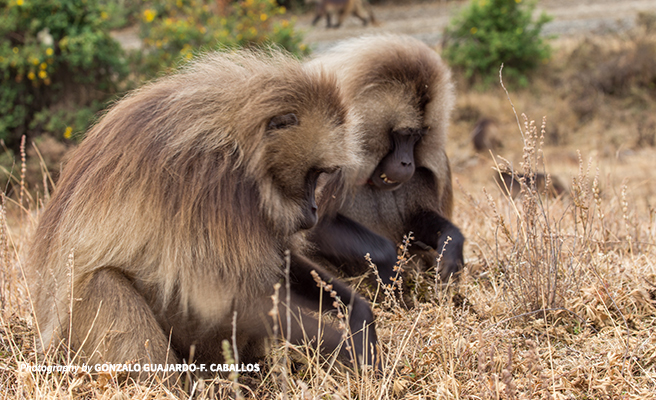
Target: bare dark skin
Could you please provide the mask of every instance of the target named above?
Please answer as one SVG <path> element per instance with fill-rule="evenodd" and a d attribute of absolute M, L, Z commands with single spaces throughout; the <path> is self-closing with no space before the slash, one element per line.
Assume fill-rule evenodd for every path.
<path fill-rule="evenodd" d="M 312 232 L 310 240 L 316 244 L 318 254 L 337 266 L 341 266 L 349 276 L 366 272 L 369 266 L 363 255 L 369 253 L 372 261 L 377 267 L 380 278 L 386 284 L 391 284 L 396 273 L 394 267 L 397 261 L 396 244 L 391 240 L 372 231 L 361 224 L 343 215 L 337 213 L 334 217 L 322 218 Z M 441 279 L 445 282 L 456 274 L 462 267 L 464 237 L 458 228 L 434 210 L 419 209 L 407 215 L 404 224 L 404 231 L 413 233 L 417 247 L 439 253 L 444 249 L 439 270 Z M 391 151 L 381 160 L 368 180 L 368 184 L 382 191 L 404 190 L 402 185 L 414 178 L 423 181 L 429 181 L 434 178 L 428 169 L 416 167 L 414 155 L 415 147 L 425 133 L 425 129 L 406 129 L 390 132 Z M 443 247 L 449 237 L 451 238 L 447 246 Z"/>
<path fill-rule="evenodd" d="M 406 128 L 398 131 L 391 132 L 390 139 L 393 145 L 392 149 L 380 162 L 371 176 L 368 183 L 381 190 L 393 190 L 397 189 L 404 183 L 411 179 L 415 172 L 414 149 L 416 144 L 424 133 L 424 130 Z"/>

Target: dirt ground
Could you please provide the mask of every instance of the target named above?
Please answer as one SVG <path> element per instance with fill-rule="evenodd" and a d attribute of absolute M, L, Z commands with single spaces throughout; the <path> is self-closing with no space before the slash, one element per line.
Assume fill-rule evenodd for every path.
<path fill-rule="evenodd" d="M 376 19 L 380 21 L 380 25 L 363 27 L 361 21 L 355 17 L 348 17 L 340 29 L 325 29 L 325 19 L 319 22 L 316 27 L 310 25 L 315 13 L 310 12 L 298 17 L 297 27 L 306 31 L 305 41 L 317 52 L 324 51 L 340 40 L 369 33 L 396 33 L 412 35 L 435 47 L 440 43 L 443 31 L 449 21 L 468 1 L 454 1 L 435 0 L 429 1 L 407 3 L 403 1 L 395 2 L 390 1 L 386 4 L 371 6 Z M 544 27 L 544 34 L 562 37 L 592 33 L 596 34 L 629 29 L 634 26 L 637 13 L 641 11 L 656 11 L 656 0 L 543 0 L 538 2 L 536 13 L 545 12 L 555 18 Z"/>
<path fill-rule="evenodd" d="M 436 0 L 422 1 L 396 1 L 390 0 L 385 4 L 370 6 L 378 22 L 378 26 L 363 26 L 360 20 L 352 16 L 347 18 L 341 28 L 328 30 L 323 19 L 314 27 L 310 24 L 314 17 L 314 11 L 297 16 L 297 27 L 305 33 L 305 41 L 315 53 L 324 51 L 341 40 L 365 34 L 384 33 L 395 33 L 412 35 L 432 46 L 437 46 L 441 41 L 442 33 L 449 21 L 469 1 L 454 1 Z M 656 0 L 540 0 L 536 9 L 537 14 L 545 11 L 554 19 L 543 28 L 544 33 L 564 38 L 588 33 L 597 34 L 613 31 L 624 31 L 634 26 L 637 13 L 643 11 L 656 12 Z M 132 26 L 121 30 L 112 32 L 112 36 L 127 49 L 137 49 L 141 46 L 137 26 Z M 311 2 L 317 0 L 305 0 Z"/>

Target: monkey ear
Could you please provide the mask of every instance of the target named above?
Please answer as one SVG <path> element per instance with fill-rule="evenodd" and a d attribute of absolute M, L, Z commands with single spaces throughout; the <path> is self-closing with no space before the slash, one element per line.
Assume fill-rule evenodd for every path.
<path fill-rule="evenodd" d="M 292 126 L 297 126 L 299 123 L 297 116 L 293 113 L 288 114 L 275 116 L 270 121 L 267 128 L 269 130 L 274 130 L 286 128 Z"/>

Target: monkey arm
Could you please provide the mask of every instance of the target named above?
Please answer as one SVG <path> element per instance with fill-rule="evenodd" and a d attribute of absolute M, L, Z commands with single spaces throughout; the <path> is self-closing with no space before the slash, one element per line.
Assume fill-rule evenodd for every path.
<path fill-rule="evenodd" d="M 368 270 L 369 266 L 364 256 L 368 253 L 376 266 L 380 277 L 385 284 L 392 284 L 391 279 L 394 275 L 394 266 L 397 260 L 397 253 L 395 244 L 390 240 L 375 233 L 359 223 L 340 214 L 336 214 L 335 218 L 323 218 L 312 231 L 310 241 L 315 243 L 318 254 L 336 266 L 341 266 L 346 269 L 349 275 L 356 275 L 364 273 Z"/>
<path fill-rule="evenodd" d="M 465 239 L 459 229 L 448 220 L 434 211 L 426 210 L 421 210 L 413 215 L 409 220 L 405 232 L 412 231 L 416 242 L 421 242 L 428 246 L 433 247 L 439 255 L 444 250 L 438 270 L 443 281 L 446 282 L 451 275 L 456 275 L 464 265 L 463 246 Z M 451 238 L 444 248 L 445 243 L 449 237 Z"/>
<path fill-rule="evenodd" d="M 322 280 L 333 287 L 332 289 L 349 308 L 349 325 L 352 336 L 351 341 L 354 352 L 359 362 L 379 367 L 375 349 L 376 349 L 377 337 L 374 324 L 374 316 L 368 303 L 345 283 L 341 281 L 319 266 L 300 256 L 292 254 L 290 269 L 290 290 L 295 303 L 314 311 L 324 311 L 335 310 L 335 300 L 319 286 L 310 272 L 315 271 Z M 343 345 L 340 354 L 344 356 L 350 355 Z M 333 341 L 332 348 L 327 350 L 333 351 L 336 347 Z"/>

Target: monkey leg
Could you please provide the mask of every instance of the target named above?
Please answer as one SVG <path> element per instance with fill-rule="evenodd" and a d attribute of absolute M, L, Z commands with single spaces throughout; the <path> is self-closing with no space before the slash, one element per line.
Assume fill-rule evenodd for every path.
<path fill-rule="evenodd" d="M 368 20 L 368 15 L 366 11 L 362 5 L 359 5 L 354 9 L 353 14 L 363 22 L 363 26 L 367 26 L 369 21 Z"/>
<path fill-rule="evenodd" d="M 163 331 L 146 301 L 136 290 L 126 276 L 117 270 L 108 267 L 95 271 L 74 288 L 73 296 L 71 344 L 74 348 L 83 351 L 89 363 L 105 362 L 114 363 L 126 363 L 130 362 L 160 364 L 177 363 L 177 359 L 173 352 L 169 352 L 167 335 Z"/>
<path fill-rule="evenodd" d="M 348 10 L 345 8 L 338 13 L 338 17 L 337 24 L 334 25 L 333 28 L 337 28 L 341 27 L 342 24 L 346 18 L 350 13 L 350 10 Z"/>
<path fill-rule="evenodd" d="M 373 232 L 364 226 L 338 213 L 335 218 L 324 218 L 313 230 L 310 240 L 317 245 L 318 254 L 337 266 L 342 266 L 348 270 L 349 275 L 361 274 L 367 271 L 369 266 L 364 256 L 368 253 L 376 266 L 380 277 L 384 284 L 391 284 L 395 274 L 394 269 L 397 259 L 396 245 L 388 239 Z"/>
<path fill-rule="evenodd" d="M 292 315 L 291 315 L 289 339 L 291 343 L 302 344 L 315 340 L 320 343 L 319 350 L 323 355 L 329 355 L 339 349 L 338 357 L 348 360 L 350 356 L 343 341 L 343 335 L 329 324 L 322 324 L 321 331 L 319 331 L 319 321 L 314 317 L 309 315 L 302 310 L 301 307 L 314 309 L 317 307 L 308 307 L 308 303 L 305 298 L 296 294 L 292 288 L 290 299 L 291 303 L 290 307 Z M 287 338 L 286 313 L 286 305 L 281 303 L 278 311 L 281 318 L 282 324 L 281 331 L 283 336 Z"/>
<path fill-rule="evenodd" d="M 316 26 L 316 25 L 318 22 L 322 17 L 324 13 L 319 11 L 317 11 L 315 17 L 312 22 L 312 26 Z M 328 19 L 329 21 L 329 17 L 328 15 Z"/>
<path fill-rule="evenodd" d="M 335 310 L 335 300 L 319 286 L 312 276 L 311 271 L 315 270 L 323 282 L 332 285 L 332 289 L 349 308 L 349 325 L 352 336 L 347 344 L 352 346 L 353 353 L 357 362 L 380 367 L 376 351 L 377 337 L 374 324 L 374 317 L 369 304 L 346 284 L 317 265 L 302 257 L 292 254 L 291 265 L 290 289 L 296 303 L 314 311 L 324 311 Z M 328 336 L 329 342 L 325 344 L 329 351 L 329 344 L 333 351 L 336 346 L 334 337 Z M 344 346 L 340 352 L 342 356 L 350 355 Z M 331 331 L 330 335 L 335 335 Z"/>
<path fill-rule="evenodd" d="M 332 13 L 328 12 L 326 14 L 327 25 L 326 23 L 326 28 L 330 28 L 332 27 L 331 18 L 331 14 Z"/>
<path fill-rule="evenodd" d="M 438 255 L 444 250 L 440 264 L 437 269 L 443 282 L 447 282 L 450 277 L 456 278 L 458 273 L 464 264 L 463 247 L 465 239 L 459 229 L 448 220 L 437 213 L 433 211 L 424 210 L 417 213 L 410 219 L 405 231 L 412 231 L 416 240 L 434 248 Z M 448 244 L 444 247 L 448 237 L 451 238 Z"/>

